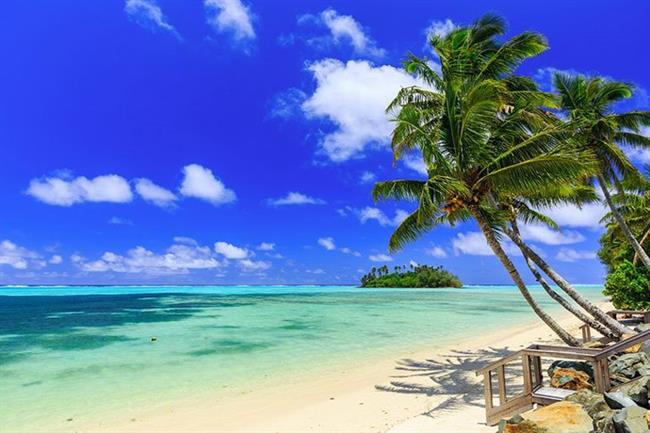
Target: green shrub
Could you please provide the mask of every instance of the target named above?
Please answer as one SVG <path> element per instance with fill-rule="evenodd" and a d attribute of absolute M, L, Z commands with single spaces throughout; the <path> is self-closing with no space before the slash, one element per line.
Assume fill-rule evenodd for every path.
<path fill-rule="evenodd" d="M 650 272 L 645 267 L 639 266 L 635 266 L 628 260 L 623 260 L 608 276 L 605 285 L 604 294 L 610 296 L 615 307 L 621 309 L 650 309 Z"/>

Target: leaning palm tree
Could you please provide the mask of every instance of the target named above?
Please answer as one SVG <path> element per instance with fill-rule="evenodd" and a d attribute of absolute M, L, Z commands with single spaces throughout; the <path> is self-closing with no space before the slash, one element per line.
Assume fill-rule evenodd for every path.
<path fill-rule="evenodd" d="M 573 181 L 593 171 L 591 159 L 574 147 L 563 144 L 567 137 L 565 125 L 558 125 L 549 112 L 539 108 L 554 103 L 552 96 L 539 91 L 532 80 L 511 74 L 523 60 L 543 52 L 547 46 L 542 36 L 534 33 L 523 33 L 500 44 L 495 38 L 504 33 L 505 27 L 502 18 L 487 15 L 468 27 L 456 29 L 443 38 L 435 37 L 430 41 L 440 60 L 440 74 L 436 72 L 426 60 L 411 56 L 405 67 L 425 84 L 402 89 L 387 110 L 397 112 L 391 143 L 395 159 L 412 149 L 420 149 L 427 168 L 427 180 L 399 180 L 377 183 L 373 190 L 375 199 L 413 199 L 419 206 L 396 229 L 389 241 L 389 250 L 394 251 L 441 223 L 446 222 L 453 224 L 471 219 L 476 221 L 487 242 L 537 316 L 568 345 L 579 345 L 577 341 L 540 307 L 528 290 L 519 272 L 500 243 L 507 215 L 495 205 L 499 194 L 524 197 L 538 190 Z"/>
<path fill-rule="evenodd" d="M 602 334 L 611 338 L 617 338 L 630 331 L 599 308 L 577 291 L 538 254 L 528 245 L 524 242 L 519 227 L 519 222 L 546 225 L 552 229 L 559 230 L 558 226 L 552 219 L 540 212 L 535 208 L 545 208 L 565 204 L 572 204 L 579 205 L 596 200 L 596 195 L 591 186 L 580 183 L 566 183 L 562 185 L 554 185 L 553 190 L 539 190 L 523 199 L 500 195 L 499 200 L 501 208 L 509 214 L 509 224 L 503 230 L 520 250 L 528 267 L 535 278 L 549 296 L 584 323 L 588 325 Z M 575 302 L 577 306 L 569 302 L 552 288 L 539 272 L 537 267 L 546 274 Z M 589 318 L 577 305 L 593 316 Z"/>
<path fill-rule="evenodd" d="M 640 177 L 638 170 L 630 161 L 620 147 L 618 143 L 650 149 L 650 139 L 640 133 L 643 126 L 650 126 L 650 111 L 633 111 L 618 113 L 614 111 L 615 104 L 633 95 L 633 88 L 629 84 L 613 81 L 607 81 L 598 77 L 589 79 L 581 75 L 573 76 L 559 73 L 554 76 L 555 87 L 561 97 L 561 107 L 576 131 L 576 141 L 581 148 L 591 153 L 598 162 L 598 171 L 595 177 L 602 191 L 604 198 L 623 234 L 645 267 L 650 270 L 650 258 L 635 237 L 621 213 L 617 208 L 609 190 L 609 185 L 614 185 L 621 196 L 625 194 L 621 184 L 621 177 Z"/>

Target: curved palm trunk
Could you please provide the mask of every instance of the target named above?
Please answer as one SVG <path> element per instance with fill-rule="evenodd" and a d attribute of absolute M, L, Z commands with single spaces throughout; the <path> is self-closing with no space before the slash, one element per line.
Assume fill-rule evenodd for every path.
<path fill-rule="evenodd" d="M 616 338 L 619 336 L 602 324 L 592 318 L 589 317 L 573 304 L 572 304 L 554 290 L 551 287 L 536 268 L 534 262 L 526 254 L 524 250 L 521 251 L 531 272 L 550 297 L 581 321 L 597 331 L 604 336 L 611 338 Z"/>
<path fill-rule="evenodd" d="M 642 248 L 646 243 L 649 238 L 650 240 L 650 229 L 648 229 L 644 234 L 640 241 L 639 242 Z M 633 260 L 633 264 L 636 266 L 638 263 L 639 259 L 639 255 L 635 252 L 635 254 Z"/>
<path fill-rule="evenodd" d="M 626 222 L 613 202 L 607 187 L 605 179 L 602 175 L 598 175 L 598 182 L 604 195 L 606 201 L 611 210 L 611 211 L 619 226 L 630 244 L 646 268 L 650 271 L 650 258 L 646 252 L 643 249 L 640 244 L 635 238 Z"/>
<path fill-rule="evenodd" d="M 565 330 L 549 315 L 543 310 L 529 292 L 526 286 L 516 268 L 499 243 L 491 229 L 479 211 L 472 211 L 486 239 L 488 244 L 502 264 L 508 272 L 511 278 L 518 288 L 524 298 L 539 318 L 561 338 L 563 342 L 570 346 L 580 346 L 580 343 L 570 334 Z"/>
<path fill-rule="evenodd" d="M 597 320 L 618 336 L 631 332 L 631 331 L 609 316 L 603 311 L 575 290 L 564 278 L 548 265 L 538 254 L 525 244 L 517 232 L 508 230 L 507 234 L 520 249 L 529 258 L 546 274 L 570 297 L 581 307 Z"/>

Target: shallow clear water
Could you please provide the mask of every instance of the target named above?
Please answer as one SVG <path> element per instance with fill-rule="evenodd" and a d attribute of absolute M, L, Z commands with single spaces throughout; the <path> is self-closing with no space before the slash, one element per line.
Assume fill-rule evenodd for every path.
<path fill-rule="evenodd" d="M 175 287 L 0 287 L 0 431 L 47 430 L 48 422 L 87 419 L 97 414 L 168 401 L 197 393 L 237 389 L 252 390 L 261 383 L 358 359 L 406 350 L 445 344 L 454 338 L 485 332 L 535 318 L 515 288 L 500 286 L 476 286 L 459 289 L 362 289 L 351 287 L 279 286 Z M 602 299 L 600 286 L 584 286 L 579 288 L 593 300 Z M 558 308 L 537 289 L 536 297 L 549 308 Z"/>

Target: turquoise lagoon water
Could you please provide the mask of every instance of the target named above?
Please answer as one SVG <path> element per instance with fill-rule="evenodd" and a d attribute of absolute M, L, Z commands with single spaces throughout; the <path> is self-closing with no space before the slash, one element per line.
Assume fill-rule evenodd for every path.
<path fill-rule="evenodd" d="M 53 423 L 59 425 L 69 419 L 77 421 L 147 405 L 160 404 L 191 395 L 237 389 L 249 393 L 263 384 L 340 364 L 413 349 L 443 345 L 455 338 L 471 335 L 534 319 L 532 313 L 514 287 L 492 286 L 473 286 L 460 289 L 362 289 L 346 286 L 279 286 L 175 287 L 0 287 L 0 431 L 48 431 Z M 594 300 L 603 299 L 599 286 L 582 286 L 581 290 Z M 549 308 L 556 308 L 538 288 L 536 297 Z"/>

